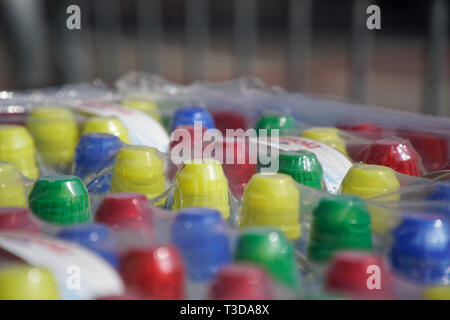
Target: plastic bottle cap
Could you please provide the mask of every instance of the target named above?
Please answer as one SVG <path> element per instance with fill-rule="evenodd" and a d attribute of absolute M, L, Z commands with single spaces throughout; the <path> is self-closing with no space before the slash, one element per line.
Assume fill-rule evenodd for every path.
<path fill-rule="evenodd" d="M 209 298 L 213 300 L 269 300 L 274 299 L 274 294 L 271 282 L 262 268 L 249 264 L 233 264 L 223 268 L 217 275 L 210 289 Z"/>
<path fill-rule="evenodd" d="M 447 140 L 427 133 L 416 132 L 404 130 L 397 130 L 396 134 L 400 136 L 409 140 L 414 148 L 420 156 L 423 165 L 428 172 L 436 171 L 440 170 L 447 160 L 449 156 Z"/>
<path fill-rule="evenodd" d="M 192 106 L 193 107 L 188 107 L 182 108 L 177 110 L 174 115 L 172 120 L 171 131 L 172 131 L 179 126 L 184 125 L 193 125 L 197 122 L 201 122 L 202 126 L 208 129 L 211 129 L 215 127 L 214 121 L 212 116 L 208 110 L 204 108 Z"/>
<path fill-rule="evenodd" d="M 24 127 L 16 125 L 0 125 L 0 161 L 8 161 L 14 163 L 23 175 L 34 180 L 38 177 L 39 173 L 35 158 L 35 149 L 34 142 L 31 136 Z"/>
<path fill-rule="evenodd" d="M 257 173 L 256 155 L 257 149 L 252 150 L 252 143 L 247 139 L 226 139 L 222 142 L 217 142 L 217 144 L 222 143 L 223 145 L 223 157 L 222 166 L 229 183 L 230 190 L 235 197 L 241 198 L 247 184 L 253 175 Z M 228 158 L 233 161 L 230 162 Z"/>
<path fill-rule="evenodd" d="M 61 176 L 43 177 L 37 180 L 29 196 L 29 207 L 36 216 L 43 220 L 52 223 L 65 225 L 86 222 L 91 220 L 90 207 L 88 193 L 83 183 L 77 176 Z"/>
<path fill-rule="evenodd" d="M 28 117 L 27 126 L 35 141 L 38 150 L 45 162 L 54 165 L 67 164 L 72 162 L 76 145 L 78 141 L 78 127 L 73 113 L 68 109 L 61 107 L 39 107 L 34 109 Z"/>
<path fill-rule="evenodd" d="M 153 210 L 147 199 L 144 195 L 136 193 L 113 193 L 105 196 L 96 214 L 95 221 L 106 224 L 113 228 L 124 226 L 141 225 L 145 225 L 151 230 L 153 223 Z"/>
<path fill-rule="evenodd" d="M 163 169 L 164 161 L 158 155 L 157 149 L 145 146 L 135 146 L 127 145 L 120 150 L 115 161 L 112 174 L 111 192 L 135 192 L 144 194 L 149 199 L 154 199 L 165 193 L 165 177 Z M 156 205 L 164 204 L 165 199 L 156 201 Z"/>
<path fill-rule="evenodd" d="M 447 286 L 441 285 L 443 286 L 433 286 L 426 289 L 425 288 L 424 295 L 424 299 L 427 300 L 450 300 L 450 286 L 446 285 Z"/>
<path fill-rule="evenodd" d="M 184 299 L 184 290 L 185 274 L 182 260 L 176 248 L 164 245 L 146 249 L 131 249 L 121 258 L 120 271 L 125 282 L 128 287 L 134 289 L 151 299 L 160 300 L 179 300 Z"/>
<path fill-rule="evenodd" d="M 279 282 L 293 289 L 297 288 L 299 283 L 299 279 L 293 247 L 287 240 L 281 232 L 275 229 L 269 228 L 250 228 L 243 231 L 239 237 L 235 251 L 235 261 L 253 263 L 262 267 Z"/>
<path fill-rule="evenodd" d="M 218 210 L 203 208 L 188 208 L 180 211 L 175 218 L 171 230 L 172 241 L 180 251 L 186 264 L 188 274 L 189 278 L 195 281 L 210 281 L 218 271 L 231 261 L 231 251 L 229 238 L 225 231 L 223 220 Z"/>
<path fill-rule="evenodd" d="M 393 232 L 394 241 L 391 250 L 391 264 L 395 272 L 413 281 L 424 284 L 447 284 L 450 280 L 450 224 L 447 220 L 437 216 L 416 214 L 404 216 L 401 225 L 396 228 Z"/>
<path fill-rule="evenodd" d="M 0 208 L 0 231 L 20 231 L 39 232 L 40 228 L 36 221 L 34 221 L 30 211 L 24 208 L 10 207 Z"/>
<path fill-rule="evenodd" d="M 375 165 L 358 164 L 350 168 L 343 180 L 341 186 L 342 193 L 353 194 L 365 199 L 384 195 L 381 201 L 400 201 L 400 195 L 398 192 L 400 188 L 400 184 L 393 170 L 387 167 Z M 384 233 L 394 226 L 395 222 L 395 215 L 389 210 L 372 204 L 368 204 L 368 208 L 370 212 L 373 232 Z"/>
<path fill-rule="evenodd" d="M 449 181 L 444 183 L 440 183 L 434 186 L 434 190 L 426 197 L 426 201 L 428 201 L 429 210 L 430 212 L 446 214 L 450 215 L 450 185 Z"/>
<path fill-rule="evenodd" d="M 116 241 L 112 233 L 107 226 L 100 224 L 93 223 L 91 224 L 84 224 L 72 226 L 59 231 L 57 236 L 62 239 L 69 241 L 74 242 L 91 250 L 99 255 L 116 268 L 118 267 L 118 258 L 116 252 Z"/>
<path fill-rule="evenodd" d="M 84 126 L 83 134 L 90 133 L 95 133 L 93 132 L 111 134 L 118 137 L 122 142 L 129 144 L 130 142 L 127 129 L 120 120 L 119 118 L 115 117 L 99 117 L 95 116 L 97 117 L 92 117 L 88 119 Z"/>
<path fill-rule="evenodd" d="M 365 198 L 370 198 L 390 193 L 396 192 L 400 189 L 400 184 L 393 170 L 387 167 L 379 165 L 373 165 L 359 164 L 351 167 L 342 181 L 341 191 L 344 193 L 356 195 Z M 393 201 L 399 200 L 399 195 L 392 195 L 389 199 Z"/>
<path fill-rule="evenodd" d="M 19 171 L 16 166 L 12 163 L 8 162 L 0 162 L 0 207 L 26 207 L 27 202 L 25 192 L 25 184 Z"/>
<path fill-rule="evenodd" d="M 178 173 L 176 177 L 173 210 L 177 210 L 192 207 L 203 207 L 217 209 L 221 213 L 223 218 L 226 219 L 229 217 L 230 211 L 228 200 L 228 182 L 223 171 L 221 164 L 217 161 L 213 159 L 193 159 L 195 160 L 186 161 L 184 166 Z"/>
<path fill-rule="evenodd" d="M 267 135 L 271 137 L 271 130 L 276 129 L 280 130 L 279 135 L 287 134 L 291 129 L 296 129 L 296 125 L 294 119 L 290 115 L 276 114 L 267 114 L 261 116 L 258 120 L 255 129 L 257 131 L 257 135 L 260 135 L 259 130 L 263 129 L 267 129 Z"/>
<path fill-rule="evenodd" d="M 110 134 L 96 133 L 89 133 L 91 134 L 86 134 L 81 137 L 75 152 L 74 167 L 74 174 L 83 179 L 91 174 L 95 173 L 105 168 L 105 166 L 113 160 L 123 145 L 119 138 Z"/>
<path fill-rule="evenodd" d="M 308 250 L 308 257 L 313 260 L 320 261 L 327 261 L 337 251 L 347 249 L 372 250 L 371 220 L 369 212 L 363 200 L 356 196 L 342 195 L 330 195 L 322 199 L 317 207 L 313 212 L 313 218 L 311 226 L 310 240 Z"/>
<path fill-rule="evenodd" d="M 279 228 L 285 234 L 287 238 L 292 240 L 300 238 L 301 229 L 300 224 L 299 192 L 296 187 L 294 181 L 290 176 L 283 174 L 255 174 L 251 179 L 244 192 L 241 210 L 241 228 L 252 226 L 271 226 Z"/>
<path fill-rule="evenodd" d="M 159 108 L 157 104 L 153 102 L 148 100 L 134 99 L 127 99 L 122 101 L 122 104 L 127 107 L 138 110 L 144 112 L 152 117 L 152 118 L 161 123 L 162 121 L 161 114 L 160 116 Z"/>
<path fill-rule="evenodd" d="M 384 139 L 376 141 L 369 145 L 365 153 L 365 156 L 362 161 L 367 164 L 374 164 L 387 166 L 401 173 L 413 176 L 421 176 L 420 157 L 415 151 L 407 140 L 397 139 L 389 138 L 391 139 Z"/>
<path fill-rule="evenodd" d="M 5 265 L 0 268 L 0 300 L 58 300 L 60 297 L 57 284 L 51 272 L 47 269 L 30 266 L 23 264 L 15 264 L 13 265 Z"/>
<path fill-rule="evenodd" d="M 297 182 L 312 188 L 322 190 L 324 187 L 322 179 L 323 174 L 323 170 L 321 165 L 314 153 L 304 150 L 299 150 L 297 151 L 284 151 L 279 153 L 279 168 L 278 172 L 286 174 L 292 177 Z"/>
<path fill-rule="evenodd" d="M 394 291 L 392 285 L 392 276 L 387 267 L 385 262 L 381 256 L 376 255 L 365 252 L 351 251 L 337 253 L 333 259 L 326 278 L 326 287 L 328 291 L 342 293 L 358 299 L 394 299 Z"/>
<path fill-rule="evenodd" d="M 236 111 L 232 110 L 219 110 L 214 112 L 213 111 L 213 116 L 216 127 L 219 130 L 225 135 L 226 133 L 226 129 L 231 129 L 235 130 L 240 129 L 246 130 L 246 122 L 244 116 L 240 113 Z"/>
<path fill-rule="evenodd" d="M 313 127 L 303 131 L 302 135 L 303 137 L 322 142 L 334 148 L 339 151 L 345 155 L 347 155 L 346 144 L 344 140 L 340 137 L 339 133 L 340 133 L 339 129 L 331 127 Z"/>

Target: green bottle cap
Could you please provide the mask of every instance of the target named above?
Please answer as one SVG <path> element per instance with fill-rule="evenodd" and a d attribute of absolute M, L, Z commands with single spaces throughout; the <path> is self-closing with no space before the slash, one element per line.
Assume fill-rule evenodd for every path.
<path fill-rule="evenodd" d="M 309 151 L 303 150 L 296 151 L 284 151 L 279 154 L 279 168 L 278 172 L 289 175 L 297 182 L 312 188 L 322 190 L 323 188 L 322 178 L 323 174 L 323 169 L 315 154 Z"/>
<path fill-rule="evenodd" d="M 261 265 L 269 273 L 273 276 L 275 280 L 293 289 L 297 289 L 299 282 L 299 274 L 297 270 L 296 261 L 293 248 L 281 231 L 271 228 L 254 227 L 245 229 L 239 237 L 235 253 L 235 261 L 247 262 Z"/>
<path fill-rule="evenodd" d="M 328 261 L 334 253 L 339 250 L 355 249 L 372 251 L 371 221 L 369 212 L 363 200 L 359 197 L 348 195 L 329 195 L 321 200 L 318 206 L 313 213 L 308 251 L 308 257 L 313 260 L 318 261 Z"/>
<path fill-rule="evenodd" d="M 259 135 L 259 129 L 268 129 L 267 135 L 270 136 L 271 134 L 271 129 L 278 129 L 280 130 L 279 134 L 282 135 L 287 133 L 291 129 L 297 128 L 295 122 L 290 115 L 276 114 L 267 114 L 261 116 L 258 120 L 255 128 L 257 131 L 257 135 Z"/>
<path fill-rule="evenodd" d="M 29 207 L 36 216 L 43 220 L 51 223 L 65 225 L 86 222 L 90 221 L 90 204 L 87 189 L 81 180 L 75 176 L 68 175 L 66 176 L 57 176 L 43 177 L 37 180 L 29 196 Z"/>

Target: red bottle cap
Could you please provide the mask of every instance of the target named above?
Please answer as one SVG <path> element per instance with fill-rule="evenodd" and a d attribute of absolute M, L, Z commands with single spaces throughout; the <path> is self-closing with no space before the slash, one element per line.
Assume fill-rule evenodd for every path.
<path fill-rule="evenodd" d="M 233 264 L 223 268 L 217 275 L 210 290 L 209 298 L 215 300 L 269 300 L 274 299 L 273 287 L 264 270 L 256 266 L 248 264 Z"/>
<path fill-rule="evenodd" d="M 137 193 L 128 193 L 124 192 L 122 193 L 115 193 L 105 196 L 96 214 L 95 221 L 106 224 L 113 228 L 127 227 L 129 228 L 145 226 L 151 229 L 152 223 L 153 207 L 149 204 L 145 195 Z"/>
<path fill-rule="evenodd" d="M 158 246 L 156 247 L 143 249 L 139 248 L 129 250 L 121 259 L 120 272 L 128 288 L 134 290 L 151 299 L 162 300 L 177 300 L 184 299 L 184 288 L 185 274 L 182 259 L 175 247 L 171 246 Z"/>
<path fill-rule="evenodd" d="M 213 112 L 213 116 L 216 128 L 221 131 L 225 136 L 226 132 L 226 129 L 241 129 L 246 130 L 246 121 L 243 115 L 237 111 L 231 110 L 221 110 Z"/>
<path fill-rule="evenodd" d="M 335 254 L 327 274 L 326 283 L 327 290 L 346 294 L 354 298 L 361 299 L 393 299 L 394 293 L 392 282 L 392 276 L 387 267 L 385 262 L 381 256 L 376 255 L 361 251 L 346 251 Z"/>
<path fill-rule="evenodd" d="M 378 140 L 370 144 L 365 154 L 363 161 L 364 163 L 369 164 L 383 165 L 391 168 L 401 173 L 413 176 L 421 176 L 421 160 L 419 154 L 414 149 L 409 141 L 395 138 L 387 138 L 385 139 Z"/>
<path fill-rule="evenodd" d="M 256 148 L 254 148 L 255 154 L 251 156 L 251 143 L 248 139 L 245 138 L 241 139 L 225 139 L 223 142 L 223 157 L 222 166 L 225 174 L 228 180 L 231 193 L 236 197 L 240 198 L 247 184 L 253 175 L 257 173 L 257 161 Z M 232 160 L 231 163 L 227 160 L 228 156 Z"/>
<path fill-rule="evenodd" d="M 342 129 L 340 130 L 348 131 L 358 136 L 368 139 L 375 140 L 380 139 L 384 136 L 386 136 L 388 130 L 375 124 L 370 122 L 365 122 L 367 123 L 363 123 L 356 125 L 351 125 L 343 124 L 337 125 L 337 128 Z"/>
<path fill-rule="evenodd" d="M 429 172 L 441 170 L 443 166 L 448 159 L 449 156 L 448 151 L 448 145 L 446 140 L 442 138 L 434 136 L 430 134 L 403 130 L 398 130 L 397 133 L 400 136 L 409 140 L 414 148 L 419 154 L 421 157 L 424 168 Z"/>
<path fill-rule="evenodd" d="M 20 231 L 39 232 L 40 228 L 37 222 L 33 217 L 29 210 L 24 208 L 8 207 L 0 208 L 0 231 Z"/>

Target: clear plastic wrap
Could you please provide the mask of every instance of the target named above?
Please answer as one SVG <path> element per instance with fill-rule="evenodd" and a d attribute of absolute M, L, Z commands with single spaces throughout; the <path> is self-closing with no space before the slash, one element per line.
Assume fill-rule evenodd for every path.
<path fill-rule="evenodd" d="M 0 232 L 27 232 L 27 240 L 34 245 L 43 242 L 53 245 L 69 242 L 95 256 L 94 263 L 106 268 L 113 285 L 107 290 L 97 290 L 81 295 L 88 298 L 191 299 L 316 299 L 324 298 L 392 299 L 432 297 L 440 286 L 449 284 L 449 264 L 450 232 L 448 225 L 450 189 L 446 164 L 449 160 L 450 120 L 351 104 L 286 92 L 278 88 L 268 88 L 258 79 L 244 78 L 222 83 L 196 82 L 186 86 L 170 82 L 158 76 L 136 72 L 118 79 L 115 91 L 98 82 L 70 85 L 27 92 L 1 92 L 0 97 L 0 208 Z M 379 266 L 382 291 L 368 288 L 368 266 Z M 26 262 L 37 265 L 40 257 L 27 253 Z M 0 247 L 13 240 L 0 234 Z M 79 298 L 63 291 L 62 298 Z M 49 267 L 58 281 L 57 269 Z M 118 285 L 118 274 L 126 286 Z M 369 286 L 378 286 L 376 279 Z"/>

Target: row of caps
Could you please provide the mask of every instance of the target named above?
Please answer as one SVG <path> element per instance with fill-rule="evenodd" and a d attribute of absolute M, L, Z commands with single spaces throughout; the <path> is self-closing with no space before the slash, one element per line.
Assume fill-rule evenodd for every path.
<path fill-rule="evenodd" d="M 359 184 L 354 182 L 357 181 L 355 182 L 362 181 L 368 181 L 367 178 L 367 176 L 365 179 L 357 178 L 355 180 L 355 172 L 353 172 L 353 179 L 352 181 L 349 177 L 348 180 L 352 182 L 350 183 L 348 183 L 349 188 L 347 191 L 344 183 L 343 185 L 343 192 L 349 191 L 347 192 L 349 193 L 357 193 L 357 191 L 354 191 L 354 189 L 358 189 L 359 188 L 354 186 Z M 298 234 L 297 231 L 292 232 L 293 236 L 289 234 L 292 234 L 286 230 L 284 230 L 287 236 L 288 234 L 289 238 L 294 238 L 294 240 L 297 236 L 297 233 L 299 237 L 300 235 L 300 229 L 298 226 Z M 265 177 L 263 176 L 257 175 L 255 179 L 257 181 L 259 176 L 259 178 L 260 180 L 267 181 L 266 177 L 271 177 L 268 179 L 273 180 L 278 180 L 276 179 L 271 179 L 275 177 L 276 176 L 269 176 Z M 210 162 L 212 163 L 207 163 L 203 165 L 212 165 L 216 167 L 217 167 L 217 171 L 219 167 L 216 163 Z M 367 168 L 383 170 L 387 172 L 389 172 L 390 171 L 385 169 L 379 168 L 369 167 Z M 275 188 L 265 188 L 263 187 L 259 190 L 262 191 L 273 189 L 277 189 Z M 361 190 L 366 191 L 367 191 L 367 188 L 360 188 Z M 261 223 L 261 222 L 262 221 L 257 221 L 255 224 L 257 225 Z M 293 198 L 288 198 L 287 200 L 297 199 L 295 197 Z M 290 222 L 286 224 L 292 227 L 292 224 Z M 396 183 L 393 184 L 388 183 L 388 185 L 394 185 L 395 188 Z M 285 177 L 282 177 L 282 179 L 288 180 L 290 180 Z M 292 211 L 294 212 L 298 212 L 297 208 Z M 285 200 L 287 199 L 279 199 L 284 201 L 282 202 L 285 203 Z M 267 224 L 274 224 L 271 222 Z M 295 190 L 294 192 L 291 194 L 295 194 Z M 255 201 L 255 203 L 258 203 L 258 201 Z M 197 175 L 193 174 L 194 177 Z M 250 203 L 251 201 L 249 200 L 248 202 Z M 30 202 L 30 207 L 31 205 L 31 200 Z M 294 230 L 295 228 L 295 223 L 294 225 Z M 264 186 L 262 183 L 261 186 Z M 223 177 L 223 173 L 221 176 Z M 356 176 L 357 177 L 358 177 L 357 173 Z M 384 190 L 386 189 L 384 186 Z M 244 195 L 244 199 L 246 198 Z M 264 196 L 261 198 L 265 198 Z M 226 213 L 224 216 L 226 217 Z M 363 174 L 367 174 L 367 171 L 366 173 Z M 297 201 L 296 201 L 297 203 L 299 202 Z M 289 211 L 290 210 L 286 211 L 289 212 Z M 264 223 L 264 222 L 262 223 L 263 225 Z M 372 170 L 367 170 L 370 171 Z"/>
<path fill-rule="evenodd" d="M 119 270 L 130 290 L 153 299 L 180 299 L 184 297 L 185 271 L 189 280 L 211 283 L 211 298 L 226 299 L 270 299 L 274 293 L 264 272 L 277 284 L 289 290 L 297 291 L 300 281 L 293 246 L 282 232 L 272 228 L 256 227 L 244 229 L 238 238 L 233 255 L 230 237 L 220 213 L 216 210 L 204 208 L 192 208 L 179 211 L 171 225 L 171 245 L 156 245 L 151 240 L 154 236 L 154 214 L 156 209 L 149 204 L 145 196 L 137 194 L 118 193 L 106 196 L 95 217 L 95 223 L 74 225 L 63 228 L 56 234 L 60 238 L 77 243 L 94 251 Z M 371 253 L 371 238 L 363 235 L 358 238 L 357 232 L 362 225 L 354 225 L 352 219 L 362 215 L 370 226 L 370 220 L 365 212 L 364 204 L 349 196 L 346 201 L 353 201 L 352 210 L 336 196 L 322 202 L 314 212 L 313 233 L 310 240 L 309 257 L 320 262 L 331 261 L 326 280 L 328 290 L 359 297 L 374 298 L 392 298 L 394 293 L 390 280 L 392 276 L 385 262 L 380 256 Z M 434 217 L 408 216 L 394 232 L 395 241 L 391 249 L 390 262 L 395 272 L 405 277 L 426 285 L 448 281 L 448 235 L 450 230 L 448 222 Z M 1 208 L 0 230 L 25 230 L 38 233 L 40 226 L 26 209 Z M 114 237 L 124 230 L 145 232 L 151 245 L 127 248 L 119 260 L 117 255 L 119 246 Z M 373 292 L 366 287 L 367 269 L 371 264 L 381 267 L 382 290 Z M 11 270 L 0 268 L 0 288 L 5 288 L 5 282 L 11 281 Z M 335 232 L 333 224 L 339 225 L 352 235 L 348 237 L 331 236 L 327 231 Z M 17 291 L 0 289 L 0 297 L 12 297 Z M 431 295 L 437 289 L 433 288 L 427 294 Z M 45 290 L 32 293 L 42 295 Z M 327 206 L 335 206 L 331 212 Z M 40 277 L 43 282 L 49 277 Z M 16 285 L 17 290 L 24 289 Z"/>

